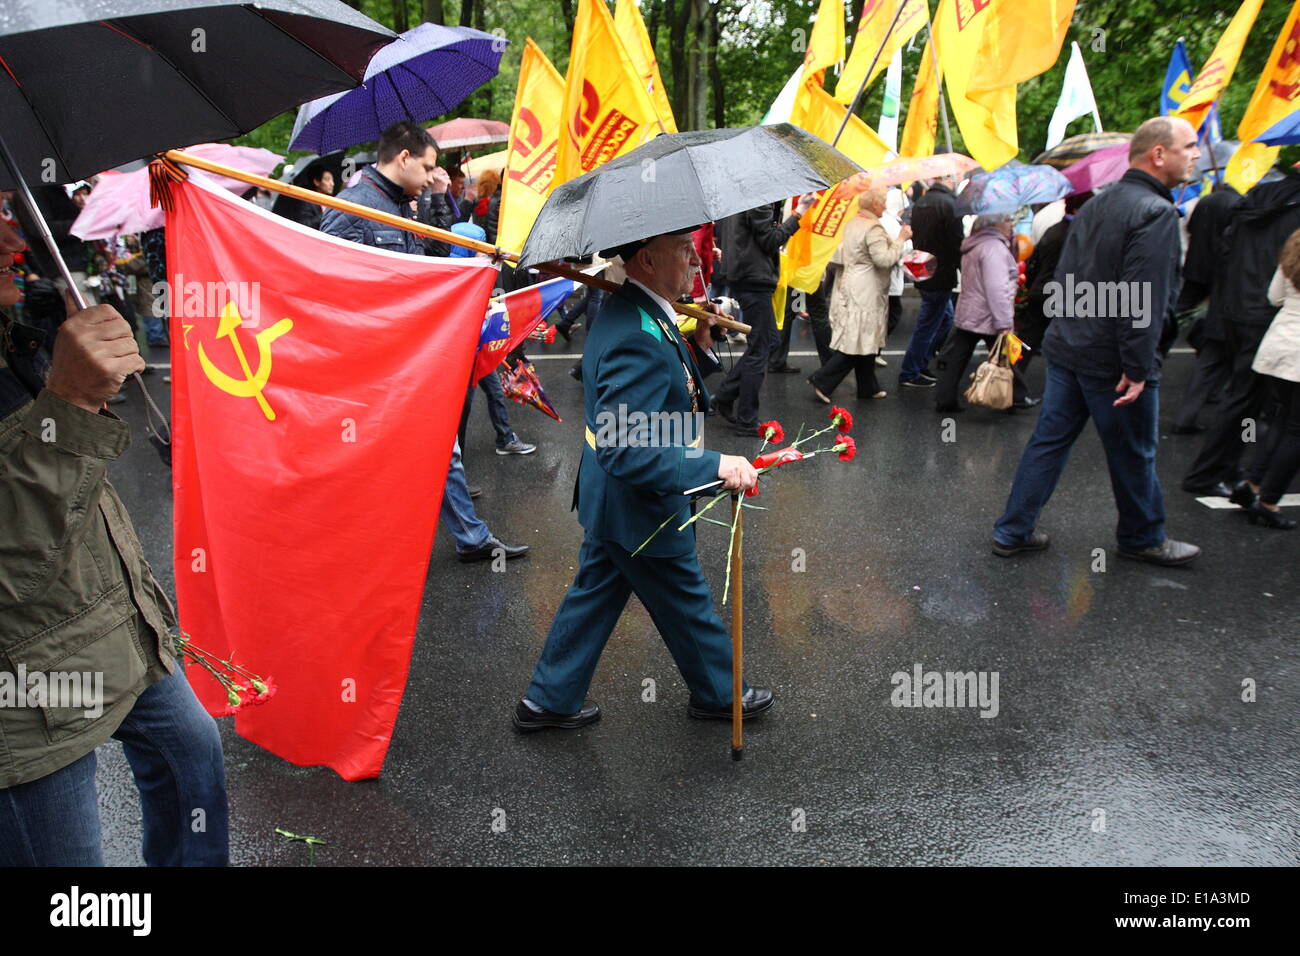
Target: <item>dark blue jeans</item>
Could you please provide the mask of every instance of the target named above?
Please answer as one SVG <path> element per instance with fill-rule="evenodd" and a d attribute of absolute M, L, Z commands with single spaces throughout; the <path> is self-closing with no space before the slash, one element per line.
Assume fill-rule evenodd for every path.
<path fill-rule="evenodd" d="M 517 440 L 509 419 L 501 378 L 494 372 L 489 373 L 479 380 L 479 386 L 485 395 L 490 419 L 495 432 L 495 443 L 497 448 L 503 448 Z M 470 388 L 466 400 L 467 406 L 471 405 L 475 390 Z"/>
<path fill-rule="evenodd" d="M 915 381 L 926 370 L 938 344 L 943 340 L 952 324 L 954 310 L 951 291 L 920 291 L 921 302 L 914 330 L 900 367 L 899 382 Z"/>
<path fill-rule="evenodd" d="M 179 667 L 176 672 L 145 689 L 113 737 L 121 741 L 139 790 L 143 815 L 143 859 L 150 866 L 225 866 L 228 861 L 228 817 L 222 747 L 215 721 L 202 708 Z M 0 866 L 103 866 L 99 814 L 95 782 L 96 757 L 93 751 L 71 764 L 37 780 L 0 790 Z"/>
<path fill-rule="evenodd" d="M 1032 532 L 1063 471 L 1073 445 L 1091 417 L 1094 422 L 1107 459 L 1112 488 L 1119 515 L 1116 535 L 1120 547 L 1134 550 L 1158 546 L 1164 542 L 1165 511 L 1155 465 L 1158 430 L 1158 384 L 1149 382 L 1139 398 L 1129 406 L 1114 407 L 1116 381 L 1087 377 L 1048 362 L 1041 410 L 1033 433 L 1023 453 L 1003 516 L 995 523 L 994 540 L 1007 547 L 1023 543 Z"/>

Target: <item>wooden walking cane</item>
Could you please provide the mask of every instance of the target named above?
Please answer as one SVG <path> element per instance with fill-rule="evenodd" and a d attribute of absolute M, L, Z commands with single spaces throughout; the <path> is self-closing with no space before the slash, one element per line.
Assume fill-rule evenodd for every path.
<path fill-rule="evenodd" d="M 520 257 L 519 253 L 418 222 L 357 204 L 312 190 L 284 183 L 208 160 L 179 150 L 171 150 L 159 155 L 162 167 L 172 164 L 172 178 L 183 178 L 175 164 L 194 167 L 310 203 L 334 209 L 488 255 L 495 260 L 517 263 Z M 540 272 L 566 278 L 610 292 L 616 292 L 621 287 L 616 283 L 590 275 L 561 263 L 548 263 L 537 267 Z M 681 303 L 673 303 L 674 310 L 681 315 L 707 321 L 711 318 L 718 326 L 747 334 L 753 330 L 749 325 Z M 155 188 L 154 194 L 168 209 L 168 196 L 165 188 Z M 163 170 L 151 171 L 159 187 L 165 186 Z"/>
<path fill-rule="evenodd" d="M 731 497 L 736 534 L 731 561 L 731 570 L 735 590 L 732 599 L 733 698 L 732 711 L 732 759 L 737 762 L 743 758 L 743 543 L 743 505 L 739 493 L 733 493 Z"/>

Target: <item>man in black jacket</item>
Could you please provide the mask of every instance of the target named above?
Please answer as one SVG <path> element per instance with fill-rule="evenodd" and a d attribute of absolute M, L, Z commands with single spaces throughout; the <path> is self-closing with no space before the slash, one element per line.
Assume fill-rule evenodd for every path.
<path fill-rule="evenodd" d="M 1119 517 L 1116 533 L 1121 556 L 1168 566 L 1187 564 L 1199 554 L 1200 548 L 1165 537 L 1163 500 L 1155 466 L 1158 426 L 1159 339 L 1178 294 L 1181 250 L 1179 218 L 1169 189 L 1191 178 L 1199 155 L 1195 130 L 1185 120 L 1160 117 L 1143 122 L 1130 141 L 1129 169 L 1119 181 L 1089 202 L 1073 220 L 1045 307 L 1053 319 L 1043 342 L 1047 368 L 1042 410 L 1017 471 L 1005 512 L 995 525 L 993 552 L 1004 557 L 1048 547 L 1048 536 L 1035 526 L 1063 471 L 1071 448 L 1092 417 L 1106 456 Z"/>
<path fill-rule="evenodd" d="M 781 202 L 765 205 L 724 219 L 718 225 L 719 244 L 722 250 L 721 266 L 730 292 L 739 302 L 743 321 L 753 328 L 747 336 L 746 351 L 722 381 L 713 404 L 738 434 L 754 435 L 758 424 L 759 394 L 769 362 L 781 341 L 776 329 L 772 301 L 779 279 L 779 254 L 783 245 L 798 229 L 799 219 L 810 207 L 814 197 L 810 194 L 799 198 L 794 215 L 780 221 Z"/>
<path fill-rule="evenodd" d="M 1256 423 L 1269 393 L 1268 380 L 1251 370 L 1256 351 L 1278 310 L 1267 299 L 1267 291 L 1286 238 L 1300 226 L 1300 171 L 1288 168 L 1281 180 L 1254 186 L 1235 208 L 1226 231 L 1222 271 L 1216 274 L 1214 297 L 1222 302 L 1221 318 L 1225 351 L 1231 366 L 1228 389 L 1198 455 L 1182 483 L 1183 490 L 1199 495 L 1229 497 L 1233 492 L 1229 486 L 1238 476 L 1238 466 L 1247 443 L 1254 440 L 1256 429 L 1248 423 Z"/>
<path fill-rule="evenodd" d="M 934 274 L 928 279 L 915 282 L 921 301 L 914 330 L 900 367 L 899 382 L 902 387 L 933 387 L 936 379 L 928 371 L 929 362 L 951 326 L 954 311 L 952 292 L 956 285 L 964 235 L 961 217 L 956 213 L 955 180 L 946 178 L 935 181 L 913 207 L 911 219 L 913 249 L 933 254 L 937 260 Z"/>
<path fill-rule="evenodd" d="M 1183 267 L 1183 283 L 1175 313 L 1175 321 L 1179 323 L 1193 312 L 1208 295 L 1210 300 L 1206 315 L 1199 325 L 1188 331 L 1188 341 L 1197 351 L 1197 362 L 1172 429 L 1175 434 L 1190 434 L 1203 431 L 1197 424 L 1197 415 L 1209 397 L 1221 389 L 1231 369 L 1231 360 L 1224 347 L 1224 328 L 1221 316 L 1225 305 L 1221 290 L 1215 294 L 1216 275 L 1221 288 L 1226 250 L 1223 245 L 1224 232 L 1242 195 L 1226 182 L 1196 203 L 1187 224 L 1189 240 Z M 1177 334 L 1177 327 L 1167 331 L 1162 341 L 1162 353 L 1167 354 Z"/>

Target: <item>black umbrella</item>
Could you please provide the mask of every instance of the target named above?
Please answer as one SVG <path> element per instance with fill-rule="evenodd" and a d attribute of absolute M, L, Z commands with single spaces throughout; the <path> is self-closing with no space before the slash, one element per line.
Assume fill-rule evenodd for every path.
<path fill-rule="evenodd" d="M 79 308 L 86 306 L 27 187 L 28 182 L 72 182 L 150 153 L 238 136 L 304 101 L 358 85 L 373 53 L 396 35 L 338 0 L 261 0 L 257 4 L 200 0 L 5 0 L 0 9 L 0 189 L 17 187 Z"/>
<path fill-rule="evenodd" d="M 553 190 L 525 241 L 519 268 L 562 259 L 576 259 L 630 242 L 722 218 L 772 202 L 828 187 L 863 171 L 856 163 L 818 138 L 789 124 L 665 134 Z"/>

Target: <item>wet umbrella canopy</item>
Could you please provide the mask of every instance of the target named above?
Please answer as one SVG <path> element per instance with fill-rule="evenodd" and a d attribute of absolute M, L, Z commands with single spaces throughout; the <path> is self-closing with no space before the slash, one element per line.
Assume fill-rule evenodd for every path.
<path fill-rule="evenodd" d="M 1013 160 L 995 170 L 974 174 L 958 198 L 956 209 L 958 215 L 979 215 L 1014 212 L 1031 204 L 1050 203 L 1075 191 L 1072 183 L 1058 170 L 1048 165 L 1026 165 Z"/>
<path fill-rule="evenodd" d="M 291 137 L 290 148 L 326 152 L 378 140 L 383 130 L 398 121 L 422 122 L 448 113 L 497 74 L 499 62 L 508 42 L 505 38 L 466 27 L 450 27 L 426 23 L 405 32 L 374 57 L 366 71 L 363 86 L 302 104 Z"/>
<path fill-rule="evenodd" d="M 1051 149 L 1041 153 L 1033 159 L 1033 164 L 1045 164 L 1061 169 L 1100 149 L 1120 143 L 1127 143 L 1131 138 L 1131 134 L 1116 132 L 1091 132 L 1069 137 Z"/>
<path fill-rule="evenodd" d="M 624 155 L 556 188 L 542 209 L 523 247 L 520 267 L 567 258 L 574 259 L 637 240 L 720 219 L 762 205 L 833 185 L 863 170 L 857 164 L 816 137 L 787 123 L 769 126 L 711 130 L 662 135 Z"/>
<path fill-rule="evenodd" d="M 5 119 L 2 134 L 26 180 L 40 182 L 72 182 L 154 152 L 241 135 L 310 98 L 352 88 L 363 78 L 370 57 L 395 35 L 338 0 L 263 0 L 259 4 L 183 0 L 7 0 L 0 7 L 0 115 Z M 0 189 L 16 183 L 8 168 L 0 162 Z"/>

